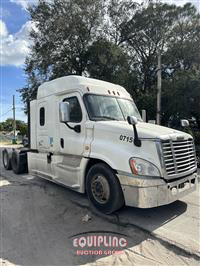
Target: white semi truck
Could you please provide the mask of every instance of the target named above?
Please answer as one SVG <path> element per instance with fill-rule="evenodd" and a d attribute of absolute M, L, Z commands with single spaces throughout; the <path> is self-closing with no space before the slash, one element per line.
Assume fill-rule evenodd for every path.
<path fill-rule="evenodd" d="M 30 133 L 30 149 L 11 150 L 5 149 L 3 153 L 3 162 L 6 169 L 12 169 L 16 173 L 21 173 L 27 171 L 31 174 L 59 183 L 81 193 L 86 193 L 92 204 L 99 210 L 107 214 L 111 213 L 125 205 L 143 208 L 148 208 L 168 204 L 188 194 L 197 188 L 197 167 L 194 143 L 192 136 L 183 132 L 164 127 L 143 122 L 136 106 L 130 94 L 121 86 L 98 80 L 77 76 L 67 76 L 43 83 L 38 89 L 37 99 L 30 102 L 30 116 L 31 120 Z"/>

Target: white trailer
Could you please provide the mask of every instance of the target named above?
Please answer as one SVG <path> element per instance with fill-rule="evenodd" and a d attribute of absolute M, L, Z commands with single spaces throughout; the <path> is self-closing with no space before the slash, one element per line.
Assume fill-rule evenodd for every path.
<path fill-rule="evenodd" d="M 15 173 L 21 173 L 27 171 L 31 174 L 59 183 L 81 193 L 87 193 L 89 199 L 96 208 L 105 213 L 111 213 L 125 205 L 146 208 L 154 207 L 170 203 L 197 189 L 197 166 L 194 143 L 192 136 L 183 132 L 160 126 L 143 122 L 134 101 L 126 90 L 121 86 L 98 80 L 77 76 L 67 76 L 44 83 L 38 89 L 36 100 L 31 101 L 30 106 L 31 127 L 30 136 L 30 149 L 15 150 L 11 152 L 3 150 L 3 158 L 5 169 L 13 168 Z"/>

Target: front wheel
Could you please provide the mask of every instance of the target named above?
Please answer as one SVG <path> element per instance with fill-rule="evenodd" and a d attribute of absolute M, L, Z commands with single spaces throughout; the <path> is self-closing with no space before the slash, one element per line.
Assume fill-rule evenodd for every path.
<path fill-rule="evenodd" d="M 88 197 L 91 203 L 100 211 L 106 214 L 109 214 L 121 208 L 124 204 L 124 198 L 122 190 L 119 181 L 117 177 L 112 170 L 106 165 L 102 163 L 100 163 L 91 167 L 86 178 L 86 189 Z"/>

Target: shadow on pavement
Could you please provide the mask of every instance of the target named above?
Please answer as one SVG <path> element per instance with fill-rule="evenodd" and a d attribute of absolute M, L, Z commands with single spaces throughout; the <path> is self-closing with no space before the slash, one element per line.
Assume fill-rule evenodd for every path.
<path fill-rule="evenodd" d="M 136 226 L 140 227 L 145 228 L 149 231 L 153 231 L 183 214 L 187 209 L 187 204 L 184 202 L 179 200 L 167 205 L 154 208 L 144 209 L 130 207 L 126 207 L 122 209 L 119 213 L 119 219 L 122 223 L 127 221 L 127 223 L 136 225 Z"/>

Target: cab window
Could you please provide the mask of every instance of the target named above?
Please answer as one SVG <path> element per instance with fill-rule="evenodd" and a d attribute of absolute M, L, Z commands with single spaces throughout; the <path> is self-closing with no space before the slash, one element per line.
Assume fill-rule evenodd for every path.
<path fill-rule="evenodd" d="M 65 98 L 63 101 L 63 102 L 67 102 L 69 103 L 70 115 L 70 122 L 78 123 L 81 122 L 82 118 L 82 113 L 80 105 L 78 100 L 77 97 L 74 96 L 74 97 Z"/>
<path fill-rule="evenodd" d="M 46 108 L 42 107 L 40 109 L 40 118 L 39 116 L 40 122 L 40 126 L 44 126 L 45 124 L 45 109 Z"/>

